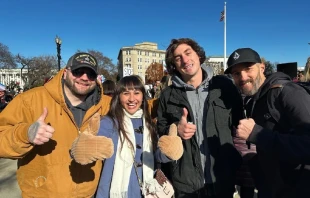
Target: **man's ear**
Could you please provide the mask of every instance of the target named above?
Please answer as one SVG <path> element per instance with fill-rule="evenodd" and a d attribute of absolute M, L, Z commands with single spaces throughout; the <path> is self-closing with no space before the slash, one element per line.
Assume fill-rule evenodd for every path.
<path fill-rule="evenodd" d="M 63 79 L 66 79 L 67 73 L 68 71 L 66 67 L 64 70 L 63 77 Z"/>
<path fill-rule="evenodd" d="M 260 69 L 263 74 L 265 70 L 265 64 L 264 63 L 260 63 Z"/>

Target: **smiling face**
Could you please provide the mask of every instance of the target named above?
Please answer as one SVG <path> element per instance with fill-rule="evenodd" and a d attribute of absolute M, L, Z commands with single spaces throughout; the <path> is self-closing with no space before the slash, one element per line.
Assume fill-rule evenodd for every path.
<path fill-rule="evenodd" d="M 80 68 L 73 71 L 70 70 L 72 69 L 66 68 L 64 72 L 64 83 L 65 85 L 71 93 L 73 95 L 77 97 L 85 96 L 95 89 L 96 85 L 96 76 L 97 76 L 95 72 L 88 68 Z"/>
<path fill-rule="evenodd" d="M 263 83 L 265 79 L 264 72 L 265 67 L 264 64 L 260 63 L 241 63 L 236 65 L 231 69 L 231 73 L 234 80 L 235 84 L 239 89 L 241 93 L 247 96 L 251 96 L 255 94 Z"/>
<path fill-rule="evenodd" d="M 196 76 L 201 70 L 200 62 L 200 58 L 197 53 L 193 50 L 191 46 L 186 44 L 180 44 L 174 51 L 173 56 L 174 54 L 174 62 L 176 69 L 181 75 L 184 80 L 184 81 L 188 81 L 192 78 Z"/>
<path fill-rule="evenodd" d="M 122 106 L 128 113 L 132 115 L 138 111 L 141 107 L 143 99 L 143 94 L 141 90 L 137 90 L 133 88 L 130 88 L 126 87 L 128 88 L 124 91 L 120 93 L 120 102 Z"/>

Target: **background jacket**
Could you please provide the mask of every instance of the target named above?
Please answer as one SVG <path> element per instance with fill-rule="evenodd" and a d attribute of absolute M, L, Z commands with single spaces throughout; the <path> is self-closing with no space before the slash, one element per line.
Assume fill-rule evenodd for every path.
<path fill-rule="evenodd" d="M 61 82 L 63 74 L 63 69 L 56 76 L 42 87 L 34 88 L 16 96 L 0 114 L 0 157 L 18 159 L 17 179 L 22 192 L 23 197 L 89 197 L 94 194 L 97 186 L 102 164 L 101 161 L 83 166 L 76 163 L 70 157 L 69 150 L 76 137 L 87 128 L 89 119 L 97 112 L 103 115 L 107 112 L 109 107 L 110 97 L 102 95 L 102 90 L 99 96 L 97 103 L 86 112 L 80 129 L 74 122 L 74 117 L 67 107 L 65 101 Z M 42 145 L 33 146 L 28 140 L 27 132 L 31 124 L 37 120 L 42 113 L 45 106 L 49 111 L 44 123 L 49 123 L 55 130 L 55 131 L 50 141 Z"/>
<path fill-rule="evenodd" d="M 241 157 L 237 150 L 234 148 L 232 140 L 232 126 L 237 124 L 242 115 L 241 107 L 242 103 L 240 95 L 230 79 L 225 76 L 214 76 L 209 83 L 209 92 L 207 100 L 208 110 L 206 121 L 206 135 L 210 152 L 211 164 L 211 172 L 213 184 L 212 187 L 218 197 L 228 197 L 234 192 L 235 174 L 241 163 Z M 188 140 L 183 140 L 184 153 L 180 160 L 169 163 L 170 178 L 175 188 L 183 192 L 192 193 L 204 187 L 204 175 L 201 167 L 200 154 L 200 149 L 194 136 Z M 177 124 L 182 116 L 183 108 L 186 107 L 189 112 L 187 120 L 194 123 L 192 110 L 189 104 L 185 90 L 174 86 L 170 86 L 163 91 L 159 100 L 158 115 L 158 119 L 157 123 L 159 135 L 167 134 L 169 129 L 170 124 L 175 123 Z M 229 196 L 224 196 L 225 193 Z"/>

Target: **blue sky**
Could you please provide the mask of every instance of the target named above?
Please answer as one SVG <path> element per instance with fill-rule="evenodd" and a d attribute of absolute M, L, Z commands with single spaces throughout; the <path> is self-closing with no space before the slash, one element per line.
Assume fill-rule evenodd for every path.
<path fill-rule="evenodd" d="M 92 49 L 100 51 L 106 56 L 113 59 L 113 63 L 117 63 L 117 57 L 120 47 L 129 46 L 146 41 L 158 43 L 159 49 L 166 49 L 172 38 L 189 37 L 197 41 L 205 50 L 207 55 L 223 55 L 223 33 L 224 27 L 223 22 L 219 22 L 220 14 L 224 6 L 224 0 L 180 0 L 176 1 L 162 0 L 153 1 L 143 0 L 118 0 L 114 1 L 100 0 L 90 0 L 84 1 L 75 0 L 1 0 L 0 25 L 0 42 L 8 46 L 13 55 L 19 53 L 25 57 L 44 55 L 56 55 L 56 47 L 54 39 L 57 34 L 63 41 L 61 54 L 65 63 L 70 56 L 79 49 L 83 50 Z M 258 51 L 261 56 L 272 62 L 298 62 L 298 66 L 304 66 L 307 58 L 310 54 L 310 14 L 309 10 L 310 0 L 227 0 L 227 57 L 234 49 L 242 47 L 250 47 Z"/>

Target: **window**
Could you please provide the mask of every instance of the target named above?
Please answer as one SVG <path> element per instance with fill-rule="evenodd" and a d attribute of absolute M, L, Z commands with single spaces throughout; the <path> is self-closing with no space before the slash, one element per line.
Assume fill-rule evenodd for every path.
<path fill-rule="evenodd" d="M 149 56 L 149 52 L 145 52 L 145 55 L 148 56 Z"/>
<path fill-rule="evenodd" d="M 130 53 L 131 55 L 130 50 L 126 50 L 126 55 L 130 55 Z"/>
<path fill-rule="evenodd" d="M 142 51 L 138 50 L 138 55 L 142 55 Z"/>

